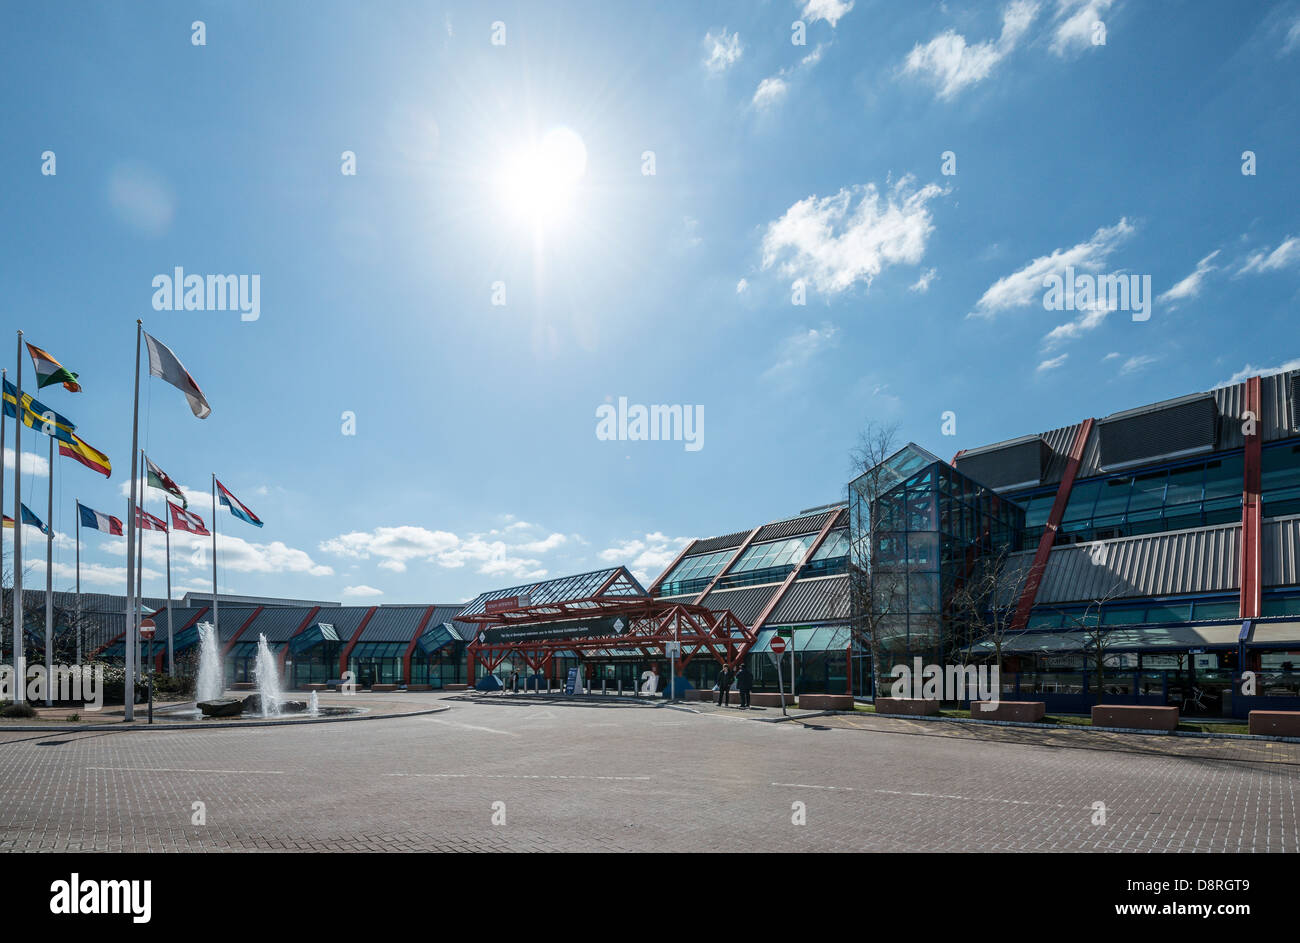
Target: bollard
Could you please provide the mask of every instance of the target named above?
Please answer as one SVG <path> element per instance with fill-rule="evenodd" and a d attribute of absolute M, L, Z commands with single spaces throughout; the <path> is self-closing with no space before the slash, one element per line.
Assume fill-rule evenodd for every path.
<path fill-rule="evenodd" d="M 618 696 L 621 697 L 623 696 L 623 680 L 620 678 L 618 681 Z"/>

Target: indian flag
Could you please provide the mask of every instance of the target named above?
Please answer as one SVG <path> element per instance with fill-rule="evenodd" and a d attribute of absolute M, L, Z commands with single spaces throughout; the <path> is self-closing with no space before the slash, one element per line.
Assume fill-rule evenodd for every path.
<path fill-rule="evenodd" d="M 78 375 L 69 371 L 45 351 L 28 342 L 27 347 L 34 364 L 38 379 L 38 389 L 60 382 L 69 392 L 80 392 L 82 387 L 76 382 Z"/>

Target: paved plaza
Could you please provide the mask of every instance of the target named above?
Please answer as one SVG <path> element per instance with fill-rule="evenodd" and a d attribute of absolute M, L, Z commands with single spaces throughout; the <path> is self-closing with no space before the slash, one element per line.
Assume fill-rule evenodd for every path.
<path fill-rule="evenodd" d="M 571 703 L 531 697 L 393 695 L 393 705 L 448 708 L 440 713 L 354 722 L 239 729 L 103 732 L 0 730 L 0 849 L 8 851 L 693 851 L 1296 851 L 1300 745 L 1029 730 L 849 715 L 767 724 L 778 712 L 623 702 Z M 205 824 L 192 824 L 200 802 Z"/>

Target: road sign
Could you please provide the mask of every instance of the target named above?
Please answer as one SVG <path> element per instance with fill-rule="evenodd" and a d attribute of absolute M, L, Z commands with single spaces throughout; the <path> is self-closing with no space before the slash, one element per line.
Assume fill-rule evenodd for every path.
<path fill-rule="evenodd" d="M 786 639 L 778 635 L 773 637 L 771 641 L 771 650 L 778 655 L 782 654 L 786 649 Z"/>
<path fill-rule="evenodd" d="M 152 640 L 155 634 L 156 625 L 152 619 L 147 618 L 141 621 L 139 630 L 141 637 L 147 640 Z"/>
<path fill-rule="evenodd" d="M 793 639 L 794 635 L 794 627 L 784 627 L 776 629 L 776 636 L 788 639 Z"/>

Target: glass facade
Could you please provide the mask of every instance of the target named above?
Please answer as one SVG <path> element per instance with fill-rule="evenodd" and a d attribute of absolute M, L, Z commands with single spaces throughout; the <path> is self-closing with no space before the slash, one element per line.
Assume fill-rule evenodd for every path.
<path fill-rule="evenodd" d="M 865 576 L 866 593 L 855 593 L 854 607 L 870 607 L 870 613 L 854 616 L 874 624 L 883 657 L 893 663 L 917 656 L 942 660 L 954 644 L 959 644 L 966 634 L 950 612 L 953 590 L 972 573 L 977 560 L 984 554 L 1019 550 L 1025 519 L 1023 508 L 957 472 L 953 467 L 911 444 L 877 468 L 859 477 L 850 486 L 850 545 L 856 570 Z"/>
<path fill-rule="evenodd" d="M 1300 514 L 1300 444 L 1285 442 L 1266 447 L 1262 451 L 1261 489 L 1263 506 L 1262 513 L 1265 518 Z"/>
<path fill-rule="evenodd" d="M 399 684 L 403 682 L 403 660 L 409 642 L 359 642 L 353 648 L 348 661 L 349 669 L 353 671 L 358 685 L 367 687 L 375 683 L 388 684 Z"/>
<path fill-rule="evenodd" d="M 689 556 L 680 561 L 662 584 L 659 592 L 661 596 L 671 596 L 698 593 L 705 589 L 714 576 L 721 571 L 736 551 L 734 547 L 719 551 Z"/>

